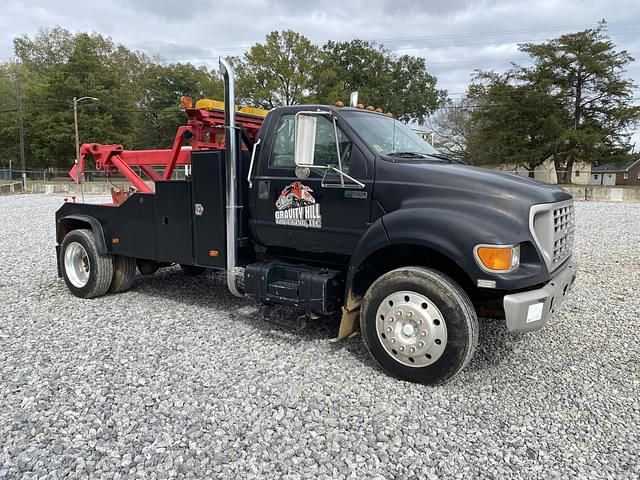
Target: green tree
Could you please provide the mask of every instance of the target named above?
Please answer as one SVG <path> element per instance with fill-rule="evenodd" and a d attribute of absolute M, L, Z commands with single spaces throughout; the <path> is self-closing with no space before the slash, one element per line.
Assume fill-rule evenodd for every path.
<path fill-rule="evenodd" d="M 18 139 L 18 123 L 16 98 L 15 75 L 15 66 L 8 63 L 0 64 L 0 168 L 8 166 L 11 161 L 18 168 L 19 155 L 17 137 Z"/>
<path fill-rule="evenodd" d="M 60 27 L 55 27 L 48 30 L 40 30 L 33 38 L 23 35 L 14 39 L 14 52 L 25 68 L 34 74 L 47 75 L 60 65 L 68 61 L 74 49 L 74 35 L 69 31 Z"/>
<path fill-rule="evenodd" d="M 314 80 L 317 100 L 321 103 L 333 104 L 337 101 L 347 101 L 352 91 L 358 91 L 360 100 L 369 104 L 381 106 L 383 101 L 387 100 L 384 96 L 388 90 L 390 79 L 390 57 L 380 46 L 361 40 L 357 39 L 347 42 L 337 42 L 329 41 L 323 46 L 321 61 L 314 73 Z"/>
<path fill-rule="evenodd" d="M 469 156 L 474 164 L 498 163 L 514 163 L 527 169 L 532 178 L 536 168 L 549 158 L 557 154 L 562 144 L 562 134 L 568 124 L 568 116 L 557 98 L 538 88 L 534 84 L 514 83 L 510 74 L 500 75 L 493 73 L 483 73 L 476 76 L 469 90 L 469 101 L 475 103 L 469 118 L 471 126 L 467 145 Z"/>
<path fill-rule="evenodd" d="M 73 97 L 91 96 L 99 98 L 99 102 L 84 102 L 79 105 L 80 142 L 96 141 L 103 143 L 131 143 L 136 137 L 141 124 L 141 112 L 138 104 L 140 95 L 140 79 L 150 62 L 146 55 L 131 51 L 97 34 L 82 33 L 74 35 L 64 29 L 56 28 L 49 31 L 41 31 L 32 39 L 23 35 L 15 40 L 15 52 L 21 64 L 21 70 L 25 80 L 23 102 L 25 121 L 28 167 L 68 166 L 75 156 L 75 144 L 73 122 Z"/>
<path fill-rule="evenodd" d="M 140 62 L 130 61 L 129 69 L 122 70 L 122 58 L 116 57 L 117 48 L 110 39 L 94 34 L 81 33 L 73 37 L 73 48 L 65 62 L 49 69 L 45 83 L 31 82 L 25 93 L 25 118 L 30 157 L 33 164 L 43 167 L 68 165 L 75 156 L 75 146 L 73 122 L 73 97 L 91 96 L 100 99 L 95 102 L 86 102 L 79 105 L 79 121 L 81 142 L 120 143 L 131 143 L 135 135 L 138 111 L 130 74 Z"/>
<path fill-rule="evenodd" d="M 423 124 L 428 116 L 446 101 L 446 92 L 436 88 L 436 78 L 427 72 L 425 59 L 407 55 L 397 57 L 384 50 L 383 46 L 357 39 L 347 42 L 327 42 L 322 49 L 322 61 L 315 70 L 316 98 L 320 103 L 333 103 L 339 100 L 344 101 L 349 98 L 352 91 L 358 91 L 360 100 L 365 103 L 393 112 L 400 120 L 417 122 Z"/>
<path fill-rule="evenodd" d="M 568 174 L 572 171 L 574 160 L 586 159 L 606 161 L 613 157 L 618 157 L 629 151 L 630 130 L 640 117 L 640 107 L 632 105 L 634 84 L 631 80 L 623 77 L 626 67 L 634 60 L 627 51 L 616 51 L 615 45 L 606 34 L 606 24 L 603 20 L 598 27 L 564 35 L 545 43 L 521 45 L 520 50 L 530 55 L 534 66 L 518 70 L 520 78 L 547 91 L 559 101 L 571 118 L 571 124 L 560 137 L 561 148 L 555 158 L 556 168 Z"/>
<path fill-rule="evenodd" d="M 143 119 L 138 138 L 135 143 L 137 147 L 150 148 L 166 148 L 171 145 L 178 127 L 185 124 L 187 118 L 179 104 L 180 96 L 188 96 L 194 99 L 207 98 L 221 99 L 223 95 L 223 88 L 222 81 L 215 71 L 210 71 L 203 67 L 198 68 L 190 64 L 173 64 L 171 65 L 150 65 L 142 75 L 140 103 Z"/>
<path fill-rule="evenodd" d="M 303 103 L 312 90 L 313 71 L 319 60 L 319 50 L 304 36 L 290 30 L 279 32 L 275 31 L 267 34 L 265 44 L 257 43 L 241 58 L 235 58 L 236 73 L 238 78 L 237 89 L 242 101 L 249 104 L 269 109 L 277 106 Z"/>

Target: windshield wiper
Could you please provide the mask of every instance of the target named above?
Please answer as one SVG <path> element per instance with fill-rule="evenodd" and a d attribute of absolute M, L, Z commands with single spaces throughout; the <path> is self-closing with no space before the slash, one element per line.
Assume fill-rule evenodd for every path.
<path fill-rule="evenodd" d="M 430 155 L 418 152 L 396 152 L 392 154 L 392 157 L 413 158 L 425 158 Z"/>
<path fill-rule="evenodd" d="M 467 163 L 463 161 L 458 159 L 453 158 L 445 154 L 441 153 L 433 153 L 431 154 L 427 154 L 428 156 L 448 161 L 451 163 L 456 163 L 465 164 Z"/>
<path fill-rule="evenodd" d="M 446 161 L 450 163 L 455 163 L 466 164 L 464 161 L 452 158 L 445 154 L 441 153 L 432 153 L 410 152 L 397 152 L 391 155 L 392 157 L 411 158 L 419 158 L 423 159 L 431 157 L 440 160 Z"/>

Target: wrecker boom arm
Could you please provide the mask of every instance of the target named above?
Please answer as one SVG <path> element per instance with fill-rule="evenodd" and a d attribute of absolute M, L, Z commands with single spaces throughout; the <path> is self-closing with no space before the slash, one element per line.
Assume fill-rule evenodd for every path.
<path fill-rule="evenodd" d="M 213 104 L 214 108 L 184 108 L 188 118 L 188 124 L 178 128 L 171 148 L 155 150 L 125 150 L 122 144 L 104 145 L 96 143 L 82 144 L 79 162 L 72 167 L 68 174 L 78 184 L 84 175 L 87 155 L 91 155 L 98 170 L 109 172 L 117 171 L 130 181 L 136 190 L 145 193 L 155 192 L 133 168 L 138 167 L 151 182 L 170 179 L 177 165 L 189 165 L 191 161 L 191 150 L 220 150 L 225 148 L 224 112 L 217 102 L 207 101 L 206 106 Z M 242 129 L 251 142 L 256 142 L 266 111 L 252 108 L 242 108 L 236 114 L 236 126 Z M 114 202 L 120 203 L 127 195 L 114 195 Z M 190 140 L 192 145 L 185 145 Z"/>

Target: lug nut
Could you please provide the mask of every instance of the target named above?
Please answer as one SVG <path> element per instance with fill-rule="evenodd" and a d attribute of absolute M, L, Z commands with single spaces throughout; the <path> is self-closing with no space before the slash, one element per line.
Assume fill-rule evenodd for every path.
<path fill-rule="evenodd" d="M 394 337 L 395 338 L 391 338 L 391 343 L 396 343 L 396 338 Z"/>
<path fill-rule="evenodd" d="M 411 348 L 410 346 L 410 351 L 413 353 L 415 353 L 416 349 L 413 345 Z"/>
<path fill-rule="evenodd" d="M 420 348 L 424 347 L 425 343 L 421 341 L 418 343 L 418 345 Z"/>
<path fill-rule="evenodd" d="M 404 351 L 405 349 L 405 347 L 404 346 L 400 346 L 399 349 L 400 351 Z"/>
<path fill-rule="evenodd" d="M 425 330 L 421 331 L 421 336 L 427 336 L 427 332 L 428 331 Z"/>
<path fill-rule="evenodd" d="M 388 327 L 387 330 L 389 332 L 391 332 L 393 330 L 392 327 Z"/>

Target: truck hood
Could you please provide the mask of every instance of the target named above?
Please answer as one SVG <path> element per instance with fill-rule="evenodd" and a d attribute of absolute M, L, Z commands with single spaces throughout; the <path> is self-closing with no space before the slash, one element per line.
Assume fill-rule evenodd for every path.
<path fill-rule="evenodd" d="M 391 162 L 380 160 L 376 164 L 376 198 L 387 212 L 400 208 L 417 206 L 424 202 L 431 206 L 439 204 L 454 208 L 456 204 L 462 207 L 472 205 L 476 208 L 490 208 L 507 211 L 517 215 L 528 214 L 531 204 L 552 203 L 570 199 L 571 195 L 561 188 L 522 176 L 471 166 L 438 162 Z"/>

